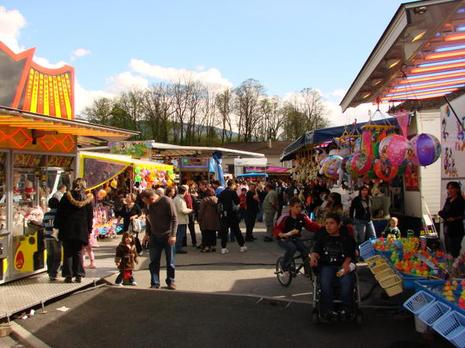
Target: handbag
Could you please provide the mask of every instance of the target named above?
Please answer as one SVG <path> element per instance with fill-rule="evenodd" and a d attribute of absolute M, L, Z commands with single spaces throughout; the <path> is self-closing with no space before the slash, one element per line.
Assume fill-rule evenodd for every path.
<path fill-rule="evenodd" d="M 137 233 L 141 232 L 142 230 L 142 225 L 140 220 L 136 218 L 136 219 L 131 220 L 131 222 L 132 232 Z"/>

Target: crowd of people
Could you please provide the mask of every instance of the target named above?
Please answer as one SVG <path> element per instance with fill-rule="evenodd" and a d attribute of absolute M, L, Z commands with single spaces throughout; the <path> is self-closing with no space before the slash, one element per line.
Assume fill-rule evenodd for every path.
<path fill-rule="evenodd" d="M 145 247 L 149 250 L 151 282 L 151 288 L 160 288 L 160 261 L 164 251 L 167 266 L 166 285 L 168 289 L 176 289 L 175 278 L 175 255 L 187 253 L 188 237 L 193 247 L 204 253 L 217 252 L 217 244 L 222 255 L 228 254 L 233 242 L 238 244 L 239 253 L 247 252 L 246 243 L 252 243 L 257 239 L 254 233 L 256 222 L 263 221 L 266 229 L 264 236 L 264 242 L 276 242 L 283 250 L 282 269 L 288 273 L 293 256 L 299 251 L 307 267 L 318 267 L 321 279 L 324 311 L 332 315 L 330 285 L 336 280 L 341 282 L 343 301 L 349 314 L 351 303 L 348 294 L 353 284 L 352 265 L 356 260 L 356 245 L 376 236 L 371 214 L 370 186 L 362 186 L 355 197 L 344 204 L 340 193 L 330 191 L 323 181 L 315 180 L 304 186 L 279 181 L 273 182 L 237 181 L 230 179 L 224 187 L 217 181 L 166 188 L 159 187 L 134 194 L 130 193 L 123 197 L 114 214 L 122 224 L 121 242 L 115 250 L 115 264 L 120 272 L 116 280 L 117 285 L 136 285 L 133 271 Z M 95 267 L 93 251 L 92 225 L 94 196 L 87 191 L 86 180 L 79 178 L 74 181 L 70 191 L 62 190 L 59 195 L 54 195 L 48 202 L 49 210 L 44 217 L 44 222 L 48 271 L 51 282 L 57 279 L 61 255 L 63 249 L 62 275 L 66 282 L 80 282 L 85 273 L 84 254 L 89 255 L 91 269 Z M 444 218 L 447 230 L 446 247 L 456 255 L 460 252 L 460 242 L 463 235 L 463 212 L 465 203 L 459 187 L 454 183 L 448 183 L 449 197 L 440 215 Z M 397 239 L 400 235 L 397 218 L 392 218 L 381 235 Z M 313 233 L 315 242 L 312 249 L 308 249 L 301 240 L 303 228 Z M 201 239 L 197 240 L 196 221 L 200 227 Z M 245 235 L 239 226 L 243 220 L 245 227 Z M 143 241 L 139 240 L 139 234 L 144 231 Z M 283 206 L 289 206 L 283 215 Z"/>

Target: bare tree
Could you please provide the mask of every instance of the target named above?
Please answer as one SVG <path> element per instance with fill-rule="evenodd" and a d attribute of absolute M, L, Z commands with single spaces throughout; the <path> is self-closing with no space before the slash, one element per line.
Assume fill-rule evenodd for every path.
<path fill-rule="evenodd" d="M 233 97 L 232 90 L 228 88 L 223 91 L 216 96 L 215 100 L 215 104 L 221 119 L 222 131 L 221 139 L 221 143 L 224 144 L 226 140 L 227 135 L 230 143 L 232 136 L 232 124 L 231 120 L 232 106 L 232 99 Z"/>
<path fill-rule="evenodd" d="M 281 101 L 279 97 L 275 96 L 273 97 L 265 97 L 260 100 L 260 113 L 261 117 L 259 121 L 259 125 L 255 128 L 257 129 L 256 136 L 264 141 L 269 140 L 277 140 L 280 131 L 283 125 L 284 117 L 281 108 Z"/>
<path fill-rule="evenodd" d="M 235 89 L 235 107 L 238 118 L 238 125 L 239 141 L 241 138 L 246 143 L 251 141 L 254 130 L 260 118 L 260 111 L 259 102 L 260 98 L 264 93 L 264 87 L 256 80 L 252 79 L 248 79 Z"/>
<path fill-rule="evenodd" d="M 145 117 L 152 134 L 152 138 L 158 141 L 165 142 L 169 142 L 170 119 L 173 114 L 173 95 L 171 92 L 171 86 L 162 83 L 153 85 L 145 91 L 144 105 L 145 109 Z"/>

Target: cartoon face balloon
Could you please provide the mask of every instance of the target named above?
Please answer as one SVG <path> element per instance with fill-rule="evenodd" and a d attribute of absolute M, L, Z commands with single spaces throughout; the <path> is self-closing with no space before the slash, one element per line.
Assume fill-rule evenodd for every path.
<path fill-rule="evenodd" d="M 365 154 L 361 152 L 359 152 L 354 154 L 351 161 L 352 173 L 357 176 L 362 176 L 366 174 L 370 170 L 372 162 L 370 157 Z"/>
<path fill-rule="evenodd" d="M 419 164 L 423 166 L 428 166 L 437 161 L 440 156 L 441 152 L 441 146 L 439 140 L 434 136 L 430 134 L 423 133 L 418 135 L 411 139 L 411 144 Z"/>
<path fill-rule="evenodd" d="M 343 158 L 341 156 L 337 155 L 331 155 L 325 159 L 321 162 L 320 163 L 320 173 L 331 179 L 338 179 L 339 177 L 339 171 L 342 165 Z"/>
<path fill-rule="evenodd" d="M 380 159 L 384 160 L 388 159 L 393 166 L 398 166 L 404 161 L 407 150 L 407 140 L 402 136 L 395 134 L 388 136 L 381 141 L 379 147 L 379 155 Z"/>
<path fill-rule="evenodd" d="M 395 178 L 398 172 L 398 166 L 394 166 L 389 159 L 377 159 L 374 164 L 373 168 L 375 173 L 377 177 L 383 180 L 388 182 Z"/>

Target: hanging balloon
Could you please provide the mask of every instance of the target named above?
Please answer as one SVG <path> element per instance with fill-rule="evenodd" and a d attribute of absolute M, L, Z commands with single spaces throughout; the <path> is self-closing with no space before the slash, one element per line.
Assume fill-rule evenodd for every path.
<path fill-rule="evenodd" d="M 439 140 L 434 136 L 430 134 L 423 133 L 418 135 L 411 139 L 411 143 L 415 154 L 419 164 L 423 166 L 427 166 L 437 161 L 440 156 L 441 152 L 441 146 Z"/>
<path fill-rule="evenodd" d="M 114 179 L 110 182 L 110 186 L 114 189 L 116 189 L 118 185 L 118 181 L 115 179 Z"/>
<path fill-rule="evenodd" d="M 136 174 L 140 174 L 141 172 L 141 168 L 139 167 L 135 167 L 134 171 Z"/>
<path fill-rule="evenodd" d="M 140 183 L 142 181 L 142 177 L 140 175 L 136 175 L 134 180 L 136 183 Z"/>
<path fill-rule="evenodd" d="M 398 172 L 398 166 L 392 164 L 392 162 L 388 159 L 377 159 L 374 164 L 373 168 L 376 175 L 376 176 L 384 181 L 390 182 L 391 181 L 395 178 Z"/>
<path fill-rule="evenodd" d="M 372 162 L 370 156 L 369 158 L 366 154 L 359 152 L 354 154 L 351 162 L 352 168 L 352 172 L 357 176 L 362 176 L 364 175 L 370 170 Z"/>
<path fill-rule="evenodd" d="M 354 152 L 360 152 L 362 147 L 362 140 L 360 137 L 356 139 L 354 143 Z"/>
<path fill-rule="evenodd" d="M 106 197 L 107 193 L 104 189 L 100 189 L 97 193 L 97 200 L 101 201 Z"/>
<path fill-rule="evenodd" d="M 105 189 L 105 190 L 107 194 L 111 192 L 112 190 L 113 189 L 109 186 L 108 185 Z"/>
<path fill-rule="evenodd" d="M 399 166 L 404 160 L 406 155 L 407 147 L 407 140 L 402 136 L 395 134 L 388 136 L 381 141 L 379 147 L 379 159 L 389 159 L 392 165 Z"/>
<path fill-rule="evenodd" d="M 362 134 L 361 147 L 361 152 L 362 152 L 366 155 L 371 158 L 373 154 L 372 145 L 372 132 L 368 130 L 364 130 Z"/>
<path fill-rule="evenodd" d="M 337 155 L 331 155 L 320 163 L 321 167 L 320 172 L 320 174 L 324 174 L 327 178 L 334 179 L 338 179 L 339 177 L 339 171 L 341 167 L 343 158 L 341 156 Z"/>

